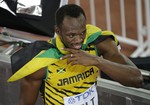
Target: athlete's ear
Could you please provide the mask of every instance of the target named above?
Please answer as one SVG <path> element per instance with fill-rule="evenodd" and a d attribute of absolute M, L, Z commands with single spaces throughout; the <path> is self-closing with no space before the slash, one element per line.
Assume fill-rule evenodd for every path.
<path fill-rule="evenodd" d="M 58 34 L 60 34 L 60 30 L 58 26 L 55 25 L 55 30 L 56 34 L 60 35 Z"/>

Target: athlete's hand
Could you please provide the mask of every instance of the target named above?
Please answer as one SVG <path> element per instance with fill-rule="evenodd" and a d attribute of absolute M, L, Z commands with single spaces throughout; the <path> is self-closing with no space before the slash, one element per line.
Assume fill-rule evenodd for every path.
<path fill-rule="evenodd" d="M 82 50 L 79 50 L 67 48 L 63 48 L 63 50 L 70 52 L 70 54 L 68 54 L 60 58 L 62 60 L 68 58 L 68 63 L 67 61 L 68 65 L 70 62 L 72 65 L 81 64 L 79 65 L 89 66 L 93 66 L 97 64 L 97 56 L 92 55 Z"/>

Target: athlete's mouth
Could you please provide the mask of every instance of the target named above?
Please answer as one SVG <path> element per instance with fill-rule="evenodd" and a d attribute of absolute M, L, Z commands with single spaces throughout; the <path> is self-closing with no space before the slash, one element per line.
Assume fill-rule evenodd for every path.
<path fill-rule="evenodd" d="M 82 45 L 83 44 L 75 44 L 71 46 L 73 47 L 71 48 L 76 49 L 81 49 Z"/>

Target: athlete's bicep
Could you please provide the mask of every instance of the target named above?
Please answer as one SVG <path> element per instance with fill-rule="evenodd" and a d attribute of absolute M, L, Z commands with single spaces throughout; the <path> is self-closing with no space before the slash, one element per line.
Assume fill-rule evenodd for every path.
<path fill-rule="evenodd" d="M 37 71 L 37 72 L 26 77 L 21 80 L 21 87 L 20 96 L 19 105 L 35 105 L 35 103 L 37 99 L 40 87 L 42 82 L 42 78 L 44 78 L 46 72 L 43 70 L 43 71 L 41 70 L 39 71 Z"/>
<path fill-rule="evenodd" d="M 109 60 L 113 62 L 124 64 L 135 66 L 125 55 L 120 52 L 120 50 L 115 42 L 116 41 L 114 41 L 110 38 L 108 39 L 107 39 L 101 43 L 97 45 L 98 50 L 103 57 L 105 59 Z"/>

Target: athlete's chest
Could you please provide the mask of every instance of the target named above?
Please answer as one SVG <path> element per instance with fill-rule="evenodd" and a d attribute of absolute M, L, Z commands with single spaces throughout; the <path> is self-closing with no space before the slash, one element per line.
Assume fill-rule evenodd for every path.
<path fill-rule="evenodd" d="M 80 84 L 80 85 L 84 83 L 82 82 L 89 81 L 87 82 L 92 82 L 96 81 L 97 76 L 98 72 L 98 69 L 96 67 L 92 66 L 86 66 L 78 65 L 72 66 L 71 64 L 67 64 L 67 60 L 61 60 L 63 61 L 59 61 L 48 66 L 48 77 L 47 82 L 48 82 L 52 85 L 56 87 L 63 87 L 61 88 L 65 87 L 63 86 L 68 87 Z"/>

